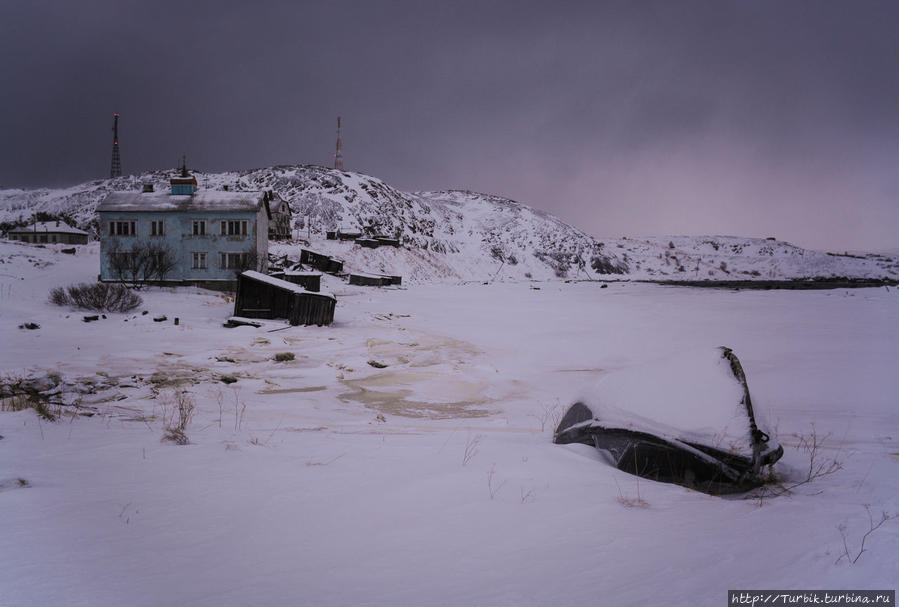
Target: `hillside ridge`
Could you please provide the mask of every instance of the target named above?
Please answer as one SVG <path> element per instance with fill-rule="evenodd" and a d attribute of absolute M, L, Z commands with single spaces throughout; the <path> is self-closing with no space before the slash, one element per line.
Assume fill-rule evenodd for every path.
<path fill-rule="evenodd" d="M 202 189 L 273 190 L 291 204 L 295 234 L 321 249 L 346 259 L 351 268 L 402 273 L 413 281 L 454 280 L 530 280 L 616 278 L 661 281 L 729 281 L 819 279 L 899 279 L 899 260 L 883 254 L 856 254 L 810 251 L 780 240 L 726 236 L 678 236 L 602 239 L 592 236 L 548 213 L 500 196 L 461 189 L 409 192 L 398 190 L 377 177 L 312 165 L 281 165 L 250 170 L 215 173 L 194 172 Z M 165 190 L 174 171 L 149 171 L 140 175 L 97 180 L 65 188 L 26 190 L 16 189 L 0 190 L 0 221 L 5 229 L 30 222 L 36 213 L 62 217 L 97 236 L 96 205 L 112 191 L 138 190 L 143 183 L 153 183 L 156 189 Z M 404 247 L 397 250 L 369 250 L 324 240 L 325 232 L 342 227 L 354 227 L 399 238 Z M 275 254 L 289 253 L 290 245 L 272 243 Z"/>

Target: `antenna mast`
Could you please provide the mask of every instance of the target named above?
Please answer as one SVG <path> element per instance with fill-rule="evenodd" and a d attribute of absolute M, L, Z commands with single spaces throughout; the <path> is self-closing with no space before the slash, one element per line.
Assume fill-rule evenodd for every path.
<path fill-rule="evenodd" d="M 335 158 L 334 165 L 334 169 L 344 171 L 342 150 L 341 125 L 341 118 L 339 115 L 337 118 L 337 137 Z"/>
<path fill-rule="evenodd" d="M 119 114 L 114 113 L 113 140 L 112 155 L 110 177 L 113 178 L 121 176 L 121 163 L 118 142 L 118 124 Z"/>

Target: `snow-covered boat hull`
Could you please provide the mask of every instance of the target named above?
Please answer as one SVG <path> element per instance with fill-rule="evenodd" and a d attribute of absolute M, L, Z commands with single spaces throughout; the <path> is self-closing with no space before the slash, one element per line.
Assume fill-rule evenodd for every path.
<path fill-rule="evenodd" d="M 783 455 L 783 448 L 757 424 L 742 367 L 730 348 L 719 348 L 723 372 L 739 385 L 741 397 L 732 402 L 711 402 L 708 407 L 724 407 L 744 417 L 745 432 L 728 437 L 728 442 L 723 441 L 727 428 L 718 433 L 708 433 L 705 441 L 702 433 L 655 422 L 644 415 L 635 414 L 626 408 L 629 403 L 621 395 L 629 392 L 621 389 L 622 382 L 613 383 L 611 391 L 617 400 L 614 406 L 604 405 L 596 411 L 583 402 L 575 402 L 563 417 L 554 435 L 556 444 L 582 443 L 594 446 L 614 465 L 623 471 L 660 482 L 676 483 L 712 494 L 743 492 L 762 483 L 762 467 L 774 464 Z M 635 376 L 640 382 L 655 382 L 651 369 Z M 603 401 L 602 383 L 596 400 Z M 675 376 L 681 377 L 684 367 L 680 365 Z M 642 403 L 634 402 L 637 410 Z M 635 399 L 641 398 L 637 389 Z"/>

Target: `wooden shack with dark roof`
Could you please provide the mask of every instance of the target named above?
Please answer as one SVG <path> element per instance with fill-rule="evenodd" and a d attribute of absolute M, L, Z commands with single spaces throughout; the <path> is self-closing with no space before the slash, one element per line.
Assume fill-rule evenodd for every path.
<path fill-rule="evenodd" d="M 316 292 L 320 291 L 322 273 L 318 272 L 314 272 L 298 270 L 283 270 L 285 271 L 272 272 L 270 275 L 276 278 L 301 286 L 308 291 Z"/>
<path fill-rule="evenodd" d="M 277 319 L 285 319 L 292 325 L 328 325 L 333 322 L 336 300 L 335 296 L 325 293 L 308 291 L 299 285 L 254 271 L 246 271 L 239 275 L 237 293 L 235 300 L 234 316 L 246 318 Z"/>
<path fill-rule="evenodd" d="M 358 272 L 349 274 L 348 284 L 352 285 L 361 286 L 374 286 L 379 287 L 384 286 L 401 285 L 402 281 L 402 277 L 398 275 L 392 275 Z"/>
<path fill-rule="evenodd" d="M 306 265 L 310 266 L 320 271 L 332 274 L 336 274 L 343 271 L 343 261 L 332 257 L 328 255 L 307 249 L 301 249 L 300 259 L 300 263 Z"/>

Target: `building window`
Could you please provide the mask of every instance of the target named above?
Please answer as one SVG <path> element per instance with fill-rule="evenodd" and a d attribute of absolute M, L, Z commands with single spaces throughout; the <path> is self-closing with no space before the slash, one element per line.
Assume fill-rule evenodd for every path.
<path fill-rule="evenodd" d="M 109 221 L 109 236 L 136 236 L 136 221 Z"/>
<path fill-rule="evenodd" d="M 150 222 L 151 226 L 151 236 L 164 236 L 164 220 L 155 220 Z"/>
<path fill-rule="evenodd" d="M 192 269 L 207 269 L 207 254 L 204 252 L 192 252 Z"/>
<path fill-rule="evenodd" d="M 228 220 L 226 221 L 221 221 L 221 235 L 230 236 L 246 236 L 248 232 L 248 220 Z"/>
<path fill-rule="evenodd" d="M 221 253 L 221 267 L 224 269 L 240 270 L 248 268 L 249 257 L 247 253 Z"/>
<path fill-rule="evenodd" d="M 192 234 L 195 236 L 206 236 L 206 220 L 193 220 L 192 225 Z"/>

